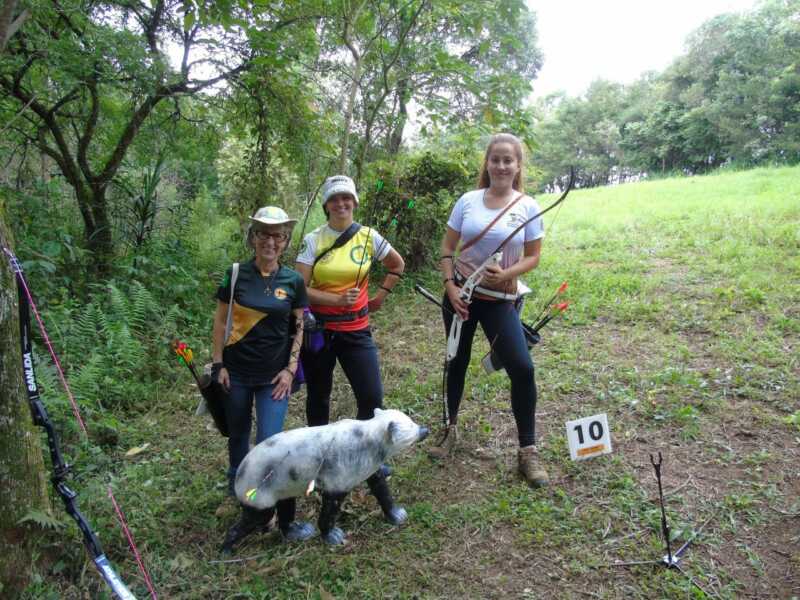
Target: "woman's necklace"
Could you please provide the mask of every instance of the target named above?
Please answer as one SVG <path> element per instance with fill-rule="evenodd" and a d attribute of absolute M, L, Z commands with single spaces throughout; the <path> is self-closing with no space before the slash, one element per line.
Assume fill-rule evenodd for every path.
<path fill-rule="evenodd" d="M 268 295 L 272 293 L 272 285 L 280 269 L 280 264 L 272 273 L 271 273 L 266 276 L 262 274 L 261 277 L 262 282 L 264 285 L 264 293 Z"/>

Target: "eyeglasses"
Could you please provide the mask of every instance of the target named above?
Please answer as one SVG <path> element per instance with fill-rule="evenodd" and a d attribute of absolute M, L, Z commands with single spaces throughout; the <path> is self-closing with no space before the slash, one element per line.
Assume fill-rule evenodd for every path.
<path fill-rule="evenodd" d="M 276 242 L 282 242 L 288 239 L 288 235 L 284 232 L 272 232 L 264 230 L 253 230 L 253 235 L 260 240 L 265 240 L 269 238 Z"/>

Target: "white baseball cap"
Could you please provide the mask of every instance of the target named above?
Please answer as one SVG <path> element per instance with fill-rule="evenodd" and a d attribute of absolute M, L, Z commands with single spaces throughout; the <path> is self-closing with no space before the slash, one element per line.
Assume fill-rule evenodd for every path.
<path fill-rule="evenodd" d="M 252 217 L 249 217 L 251 221 L 267 225 L 277 225 L 288 224 L 293 226 L 297 223 L 297 219 L 291 219 L 284 210 L 279 207 L 273 206 L 265 206 L 258 209 Z"/>
<path fill-rule="evenodd" d="M 322 194 L 322 205 L 324 206 L 329 199 L 334 195 L 343 193 L 350 194 L 354 199 L 357 207 L 359 200 L 354 182 L 350 177 L 343 175 L 335 175 L 326 179 L 323 185 Z"/>

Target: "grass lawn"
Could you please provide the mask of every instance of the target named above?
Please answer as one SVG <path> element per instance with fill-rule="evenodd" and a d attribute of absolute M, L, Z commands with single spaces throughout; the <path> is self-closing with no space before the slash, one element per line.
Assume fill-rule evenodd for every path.
<path fill-rule="evenodd" d="M 224 492 L 225 441 L 191 413 L 197 399 L 185 373 L 159 392 L 158 409 L 129 419 L 122 427 L 119 445 L 107 455 L 94 457 L 95 470 L 82 472 L 73 486 L 81 491 L 81 506 L 100 532 L 107 554 L 140 599 L 149 596 L 106 497 L 106 485 L 112 485 L 161 598 L 698 598 L 704 595 L 680 572 L 651 566 L 609 567 L 613 562 L 658 559 L 663 555 L 656 482 L 648 454 L 663 453 L 663 481 L 674 549 L 707 522 L 680 565 L 704 589 L 720 598 L 790 598 L 800 596 L 800 201 L 800 168 L 765 169 L 576 191 L 549 217 L 541 267 L 526 278 L 535 293 L 524 311 L 530 320 L 562 281 L 569 281 L 566 318 L 549 324 L 534 351 L 538 389 L 537 438 L 552 484 L 544 490 L 530 490 L 516 477 L 516 435 L 505 374 L 486 375 L 478 363 L 489 346 L 479 333 L 462 405 L 460 449 L 450 461 L 432 462 L 424 448 L 438 437 L 444 333 L 437 309 L 412 291 L 411 276 L 372 321 L 381 354 L 387 407 L 398 408 L 435 430 L 429 441 L 393 462 L 392 492 L 409 511 L 409 524 L 397 529 L 385 523 L 365 487 L 350 494 L 340 521 L 349 538 L 345 546 L 330 549 L 317 540 L 295 545 L 282 544 L 275 532 L 250 537 L 229 562 L 220 562 L 219 546 L 237 511 Z M 41 555 L 27 598 L 90 598 L 103 592 L 82 550 L 77 529 L 71 525 L 43 535 Z M 608 415 L 614 454 L 580 462 L 569 460 L 564 421 L 603 412 Z M 356 411 L 346 382 L 339 376 L 334 388 L 334 417 L 351 417 Z M 298 502 L 300 515 L 315 521 L 320 505 L 317 494 Z M 303 425 L 303 392 L 292 398 L 288 426 Z M 416 279 L 440 294 L 438 275 Z M 147 450 L 126 459 L 125 450 L 148 443 Z"/>

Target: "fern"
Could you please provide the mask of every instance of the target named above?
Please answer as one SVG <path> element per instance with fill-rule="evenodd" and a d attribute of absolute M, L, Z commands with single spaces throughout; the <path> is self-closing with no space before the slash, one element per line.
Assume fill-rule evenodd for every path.
<path fill-rule="evenodd" d="M 75 346 L 72 353 L 76 356 L 80 356 L 84 354 L 88 351 L 90 341 L 96 339 L 100 325 L 97 308 L 91 303 L 86 306 L 84 310 L 79 312 L 76 319 L 73 321 L 74 325 L 69 338 L 75 342 Z"/>
<path fill-rule="evenodd" d="M 43 529 L 60 529 L 64 527 L 65 523 L 54 516 L 46 512 L 34 509 L 30 509 L 17 523 L 19 525 L 26 523 L 31 523 L 36 525 Z"/>
<path fill-rule="evenodd" d="M 159 307 L 150 291 L 145 288 L 140 282 L 134 280 L 130 293 L 130 312 L 129 321 L 132 327 L 137 333 L 141 334 L 146 332 L 148 320 L 148 316 L 158 312 Z"/>
<path fill-rule="evenodd" d="M 183 313 L 176 304 L 163 306 L 157 302 L 152 292 L 136 280 L 127 285 L 111 283 L 95 287 L 89 302 L 79 309 L 72 312 L 73 317 L 64 336 L 68 339 L 70 360 L 69 369 L 71 386 L 80 405 L 92 410 L 132 408 L 151 396 L 152 381 L 167 376 L 166 369 L 169 361 L 167 341 L 174 336 Z"/>
<path fill-rule="evenodd" d="M 100 390 L 100 382 L 104 375 L 105 369 L 102 355 L 96 353 L 88 356 L 86 362 L 70 377 L 71 383 L 71 388 L 76 399 L 81 404 L 97 404 Z"/>

